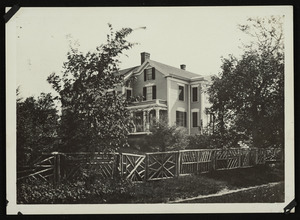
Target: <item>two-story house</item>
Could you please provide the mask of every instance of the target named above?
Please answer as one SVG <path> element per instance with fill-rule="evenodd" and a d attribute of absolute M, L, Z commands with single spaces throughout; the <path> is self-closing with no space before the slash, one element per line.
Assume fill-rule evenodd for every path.
<path fill-rule="evenodd" d="M 128 100 L 132 100 L 128 107 L 131 112 L 134 123 L 132 133 L 141 133 L 149 132 L 149 129 L 154 120 L 160 120 L 164 118 L 170 126 L 176 124 L 187 129 L 188 134 L 200 134 L 202 127 L 206 125 L 208 118 L 205 114 L 205 107 L 207 107 L 207 100 L 204 89 L 208 82 L 207 78 L 195 73 L 190 72 L 186 70 L 186 65 L 182 64 L 179 68 L 174 67 L 151 60 L 149 53 L 143 52 L 141 55 L 141 64 L 137 66 L 119 71 L 119 74 L 123 75 L 125 82 L 123 87 L 119 88 Z"/>

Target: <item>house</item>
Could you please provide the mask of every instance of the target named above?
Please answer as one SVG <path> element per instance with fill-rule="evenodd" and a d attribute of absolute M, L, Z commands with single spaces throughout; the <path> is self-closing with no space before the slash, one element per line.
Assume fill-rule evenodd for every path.
<path fill-rule="evenodd" d="M 205 107 L 208 107 L 208 103 L 207 98 L 204 92 L 205 88 L 209 81 L 208 78 L 195 73 L 190 72 L 186 70 L 186 65 L 182 64 L 179 69 L 150 59 L 150 54 L 144 51 L 141 55 L 141 61 L 140 65 L 118 71 L 124 78 L 125 82 L 123 86 L 119 88 L 130 102 L 127 108 L 131 111 L 134 126 L 130 132 L 134 134 L 144 134 L 148 132 L 150 127 L 155 120 L 160 120 L 164 118 L 170 126 L 175 124 L 186 128 L 188 134 L 199 134 L 208 121 L 208 117 L 205 113 Z"/>

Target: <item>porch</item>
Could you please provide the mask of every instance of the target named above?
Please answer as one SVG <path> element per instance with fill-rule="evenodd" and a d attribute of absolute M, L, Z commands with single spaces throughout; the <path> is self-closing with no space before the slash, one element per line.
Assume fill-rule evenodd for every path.
<path fill-rule="evenodd" d="M 167 119 L 167 101 L 158 99 L 154 99 L 156 100 L 150 100 L 138 102 L 131 103 L 127 108 L 131 111 L 132 126 L 131 127 L 130 133 L 131 135 L 135 135 L 149 133 L 151 127 L 156 121 L 165 120 Z"/>

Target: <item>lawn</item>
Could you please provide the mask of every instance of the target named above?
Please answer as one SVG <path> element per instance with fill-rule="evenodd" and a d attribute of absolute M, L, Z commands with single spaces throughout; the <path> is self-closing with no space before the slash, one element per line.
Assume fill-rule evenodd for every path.
<path fill-rule="evenodd" d="M 198 175 L 182 176 L 177 178 L 136 184 L 135 188 L 132 188 L 134 196 L 130 202 L 135 203 L 166 203 L 172 201 L 204 195 L 214 194 L 222 190 L 226 189 L 230 190 L 266 184 L 272 182 L 281 182 L 284 180 L 282 167 L 256 166 L 258 167 L 240 169 L 217 171 L 210 173 Z M 283 190 L 280 190 L 275 187 L 277 191 L 275 193 L 274 202 L 283 197 Z M 250 197 L 243 197 L 243 201 L 237 200 L 240 202 L 252 202 Z M 233 200 L 228 199 L 228 202 L 235 202 L 235 197 L 229 197 Z M 254 200 L 260 202 L 265 202 L 264 198 Z M 272 196 L 269 201 L 273 201 Z"/>
<path fill-rule="evenodd" d="M 284 202 L 284 184 L 285 183 L 281 182 L 279 184 L 268 186 L 268 185 L 261 187 L 259 187 L 238 192 L 235 192 L 220 196 L 216 196 L 205 198 L 191 200 L 182 202 L 183 203 L 246 203 L 244 202 L 251 203 L 265 203 Z"/>

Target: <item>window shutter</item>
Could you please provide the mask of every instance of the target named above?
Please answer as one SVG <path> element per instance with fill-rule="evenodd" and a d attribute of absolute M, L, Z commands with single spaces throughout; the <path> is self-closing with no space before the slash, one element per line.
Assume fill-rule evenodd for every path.
<path fill-rule="evenodd" d="M 143 100 L 146 100 L 146 94 L 147 96 L 146 91 L 146 87 L 143 87 Z"/>
<path fill-rule="evenodd" d="M 155 80 L 155 69 L 156 68 L 152 67 L 152 79 Z"/>
<path fill-rule="evenodd" d="M 176 111 L 176 123 L 177 127 L 179 123 L 179 113 L 180 112 Z"/>
<path fill-rule="evenodd" d="M 147 79 L 146 69 L 144 69 L 144 81 L 148 80 Z"/>
<path fill-rule="evenodd" d="M 152 87 L 152 99 L 156 99 L 156 85 L 155 85 L 153 86 Z"/>
<path fill-rule="evenodd" d="M 198 113 L 197 112 L 193 112 L 192 114 L 193 118 L 192 121 L 193 119 L 193 127 L 198 127 Z"/>
<path fill-rule="evenodd" d="M 187 127 L 187 112 L 184 112 L 184 127 Z"/>

